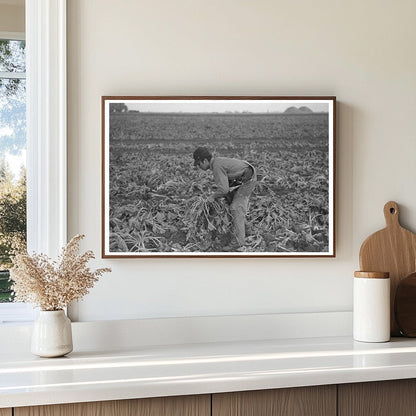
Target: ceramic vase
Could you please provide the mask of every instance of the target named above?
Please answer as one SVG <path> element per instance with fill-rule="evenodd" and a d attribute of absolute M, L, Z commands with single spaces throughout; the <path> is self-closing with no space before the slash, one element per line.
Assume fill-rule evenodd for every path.
<path fill-rule="evenodd" d="M 31 351 L 32 353 L 41 357 L 58 357 L 63 356 L 73 351 L 71 322 L 62 309 L 57 311 L 40 311 L 37 319 L 34 323 L 32 336 Z"/>

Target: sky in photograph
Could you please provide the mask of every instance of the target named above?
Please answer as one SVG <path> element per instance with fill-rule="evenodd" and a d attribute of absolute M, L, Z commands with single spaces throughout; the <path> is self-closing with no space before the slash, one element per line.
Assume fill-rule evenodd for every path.
<path fill-rule="evenodd" d="M 306 106 L 315 112 L 328 112 L 329 108 L 329 102 L 324 100 L 320 101 L 313 100 L 313 101 L 304 100 L 298 101 L 293 100 L 287 101 L 278 100 L 274 101 L 254 100 L 238 100 L 234 101 L 226 100 L 199 100 L 185 101 L 149 100 L 135 103 L 122 101 L 111 101 L 114 102 L 125 102 L 130 110 L 135 110 L 143 112 L 216 112 L 220 113 L 229 112 L 251 112 L 256 113 L 279 112 L 283 112 L 289 107 L 293 106 L 297 107 Z"/>

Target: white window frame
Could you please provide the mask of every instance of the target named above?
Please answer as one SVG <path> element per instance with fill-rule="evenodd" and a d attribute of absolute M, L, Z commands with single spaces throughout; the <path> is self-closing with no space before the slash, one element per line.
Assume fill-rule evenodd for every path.
<path fill-rule="evenodd" d="M 66 0 L 25 0 L 26 39 L 27 110 L 27 240 L 29 252 L 41 252 L 55 258 L 67 241 L 67 91 L 66 62 Z M 0 313 L 7 318 L 7 322 L 29 321 L 33 319 L 33 307 L 10 303 L 1 305 Z"/>

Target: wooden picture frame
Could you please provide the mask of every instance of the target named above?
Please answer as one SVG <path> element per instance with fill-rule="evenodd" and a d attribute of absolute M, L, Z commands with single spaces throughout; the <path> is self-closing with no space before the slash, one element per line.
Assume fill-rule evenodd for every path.
<path fill-rule="evenodd" d="M 214 97 L 208 96 L 102 96 L 102 257 L 107 258 L 173 257 L 335 257 L 335 188 L 336 98 L 332 96 L 295 97 L 263 96 Z"/>

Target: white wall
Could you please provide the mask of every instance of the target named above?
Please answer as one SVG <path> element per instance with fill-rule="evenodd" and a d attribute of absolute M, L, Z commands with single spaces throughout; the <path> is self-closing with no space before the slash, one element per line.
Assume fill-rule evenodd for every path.
<path fill-rule="evenodd" d="M 297 1 L 202 0 L 148 1 L 126 0 L 69 0 L 68 5 L 68 42 L 69 210 L 69 237 L 79 232 L 87 234 L 83 248 L 93 249 L 99 259 L 93 264 L 113 267 L 113 272 L 103 277 L 87 297 L 71 313 L 80 321 L 91 320 L 206 315 L 338 311 L 352 310 L 352 275 L 358 264 L 359 247 L 366 236 L 384 226 L 383 206 L 389 199 L 400 203 L 402 224 L 416 232 L 416 143 L 416 26 L 414 22 L 416 3 L 412 0 L 402 0 L 398 3 L 385 0 L 353 0 L 345 2 L 331 0 Z M 100 185 L 101 147 L 100 96 L 105 95 L 247 95 L 336 95 L 338 100 L 337 151 L 337 255 L 335 259 L 135 259 L 101 260 Z"/>

